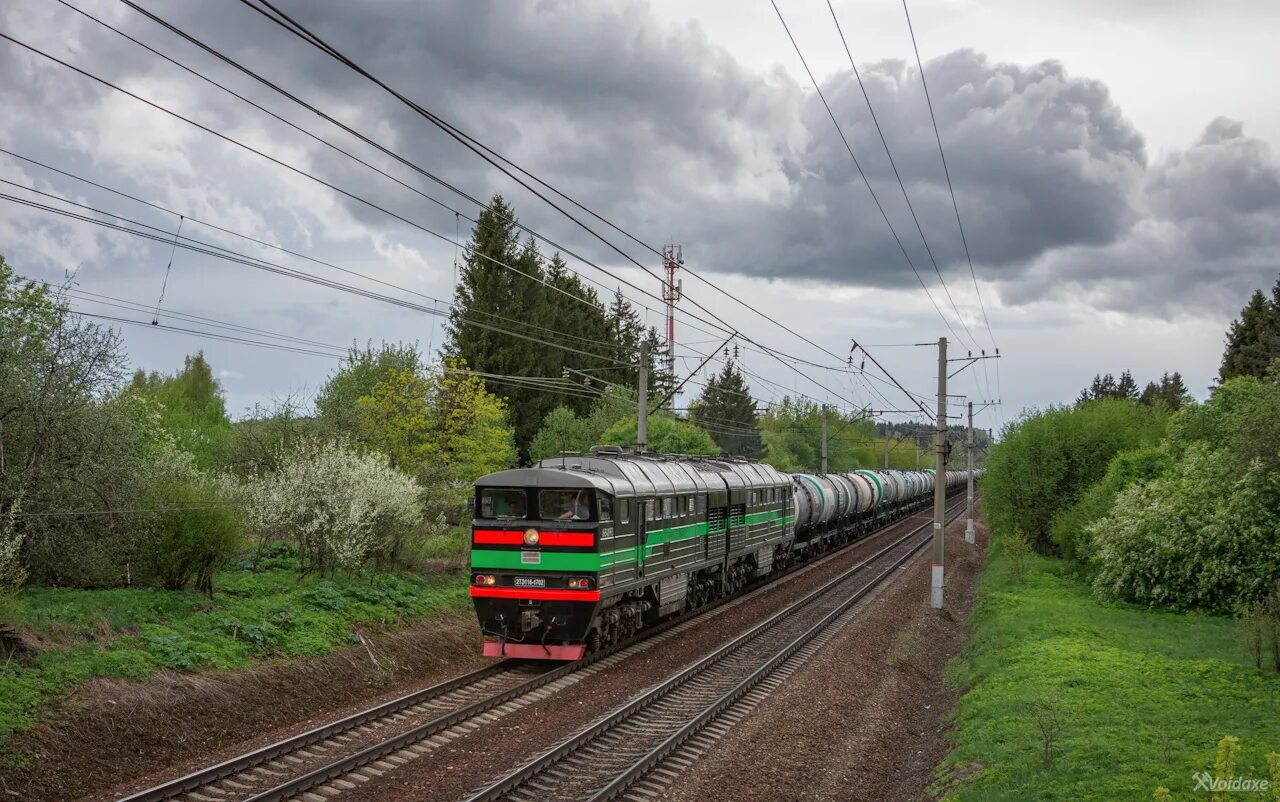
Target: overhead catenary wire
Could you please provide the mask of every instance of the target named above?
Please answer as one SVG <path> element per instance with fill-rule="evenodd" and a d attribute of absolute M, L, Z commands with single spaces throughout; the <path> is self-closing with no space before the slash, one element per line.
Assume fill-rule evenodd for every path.
<path fill-rule="evenodd" d="M 17 40 L 10 36 L 0 34 L 4 38 L 15 44 L 47 58 L 65 67 L 134 98 L 165 113 L 172 115 L 227 141 L 245 148 L 264 158 L 303 175 L 308 175 L 304 172 L 256 149 L 251 148 L 207 127 L 179 115 L 155 103 L 114 85 L 103 79 L 40 50 Z M 371 203 L 347 191 L 309 175 L 314 180 L 318 180 L 333 190 L 373 207 L 416 228 L 421 229 L 432 235 L 448 241 L 446 237 L 416 224 L 386 209 Z M 769 349 L 765 351 L 777 360 L 779 352 L 775 349 Z M 482 257 L 490 258 L 483 254 L 477 254 Z M 830 388 L 823 388 L 830 392 Z"/>
<path fill-rule="evenodd" d="M 917 64 L 941 162 L 971 278 L 987 332 L 993 348 L 999 355 L 999 350 L 982 297 L 966 235 L 959 210 L 958 203 L 940 135 L 939 128 L 933 106 L 907 2 L 903 0 L 903 8 Z M 994 367 L 996 375 L 997 398 L 1003 398 L 1000 376 L 1000 360 L 997 359 Z M 998 403 L 996 408 L 1003 424 L 1003 414 Z"/>
<path fill-rule="evenodd" d="M 866 105 L 897 183 L 931 263 L 953 311 L 972 342 L 976 345 L 976 341 L 968 327 L 946 283 L 932 249 L 926 237 L 921 223 L 901 175 L 896 161 L 893 156 L 886 137 L 853 56 L 843 29 L 831 1 L 826 1 L 835 26 Z"/>
<path fill-rule="evenodd" d="M 115 84 L 0 31 L 0 37 L 14 44 L 153 108 L 241 148 L 297 174 L 310 179 L 336 192 L 370 207 L 421 231 L 446 242 L 454 242 L 445 235 L 440 234 L 347 190 L 341 188 L 302 169 L 287 163 L 245 143 L 202 124 Z M 468 246 L 468 251 L 479 257 L 501 266 L 515 269 L 485 254 L 473 251 Z M 530 339 L 523 335 L 505 332 L 524 339 Z"/>
<path fill-rule="evenodd" d="M 377 85 L 510 178 L 612 250 L 656 280 L 660 280 L 657 274 L 586 224 L 576 216 L 511 171 L 516 171 L 657 255 L 661 255 L 659 251 L 517 164 L 513 162 L 423 107 L 366 70 L 267 0 L 259 0 L 260 6 L 248 0 L 240 0 L 243 4 L 320 50 Z M 688 272 L 732 300 L 837 359 L 835 354 L 705 279 L 690 267 L 686 266 Z M 694 299 L 688 298 L 689 302 L 727 328 L 726 333 L 734 328 Z M 836 393 L 808 376 L 809 381 L 830 393 Z"/>

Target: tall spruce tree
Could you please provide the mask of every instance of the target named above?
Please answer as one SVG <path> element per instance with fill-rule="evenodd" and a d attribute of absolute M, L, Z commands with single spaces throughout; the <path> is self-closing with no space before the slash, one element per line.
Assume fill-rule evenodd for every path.
<path fill-rule="evenodd" d="M 720 373 L 711 377 L 700 396 L 691 407 L 691 417 L 695 423 L 708 431 L 723 453 L 753 459 L 761 459 L 765 453 L 756 407 L 742 373 L 730 358 Z"/>
<path fill-rule="evenodd" d="M 636 348 L 643 331 L 636 313 L 619 294 L 607 309 L 593 288 L 586 286 L 557 252 L 546 262 L 531 237 L 521 243 L 514 209 L 497 195 L 478 218 L 458 280 L 445 353 L 462 360 L 473 370 L 497 375 L 569 380 L 589 390 L 604 389 L 604 382 L 627 384 L 627 365 L 636 364 Z M 506 400 L 521 460 L 528 462 L 532 441 L 547 415 L 560 405 L 582 416 L 590 410 L 593 392 L 552 393 L 545 387 L 520 386 L 492 377 L 486 379 L 486 390 Z"/>
<path fill-rule="evenodd" d="M 1280 358 L 1280 280 L 1278 280 L 1269 299 L 1260 290 L 1256 290 L 1242 310 L 1240 318 L 1232 323 L 1227 333 L 1227 342 L 1219 373 L 1220 383 L 1239 376 L 1265 377 L 1273 359 Z"/>

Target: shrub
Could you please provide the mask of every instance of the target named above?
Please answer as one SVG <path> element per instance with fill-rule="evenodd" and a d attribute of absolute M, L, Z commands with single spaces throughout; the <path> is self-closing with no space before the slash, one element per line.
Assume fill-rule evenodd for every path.
<path fill-rule="evenodd" d="M 411 477 L 392 468 L 384 456 L 374 453 L 361 453 L 340 442 L 307 439 L 280 458 L 280 470 L 259 480 L 252 509 L 255 523 L 267 534 L 279 538 L 292 537 L 298 541 L 301 571 L 331 572 L 338 568 L 350 571 L 373 559 L 385 562 L 396 560 L 405 539 L 423 519 L 418 486 Z"/>
<path fill-rule="evenodd" d="M 194 472 L 185 474 L 178 472 L 169 477 L 157 479 L 148 497 L 148 506 L 152 509 L 149 532 L 144 541 L 144 554 L 151 581 L 167 589 L 182 589 L 193 584 L 197 590 L 212 595 L 214 573 L 225 565 L 240 544 L 242 531 L 241 511 L 235 501 L 222 492 L 215 480 Z"/>
<path fill-rule="evenodd" d="M 1051 536 L 1054 515 L 1074 503 L 1088 486 L 1102 478 L 1113 455 L 1155 443 L 1163 434 L 1168 413 L 1124 400 L 1100 400 L 1073 407 L 1056 407 L 1027 414 L 1005 429 L 1000 443 L 992 449 L 983 480 L 985 507 L 991 527 L 1000 534 L 1020 527 L 1037 551 L 1051 554 L 1058 549 Z"/>
<path fill-rule="evenodd" d="M 1102 479 L 1088 487 L 1075 502 L 1053 518 L 1051 537 L 1062 555 L 1069 559 L 1076 559 L 1087 565 L 1093 551 L 1093 543 L 1088 533 L 1088 527 L 1108 514 L 1119 492 L 1132 484 L 1148 481 L 1162 475 L 1172 468 L 1173 461 L 1165 449 L 1157 445 L 1118 453 L 1108 465 Z"/>
<path fill-rule="evenodd" d="M 1238 479 L 1232 480 L 1234 457 L 1223 450 L 1213 451 L 1201 443 L 1188 447 L 1186 458 L 1172 471 L 1145 484 L 1132 486 L 1120 493 L 1110 514 L 1087 528 L 1097 548 L 1092 557 L 1096 589 L 1105 597 L 1183 609 L 1197 608 L 1224 613 L 1261 599 L 1280 575 L 1280 476 L 1256 462 Z"/>

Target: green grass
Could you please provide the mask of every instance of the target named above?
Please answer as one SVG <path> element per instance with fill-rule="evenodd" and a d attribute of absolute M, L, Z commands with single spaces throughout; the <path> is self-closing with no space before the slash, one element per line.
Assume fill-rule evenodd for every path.
<path fill-rule="evenodd" d="M 323 654 L 356 641 L 355 626 L 393 627 L 448 607 L 466 606 L 466 580 L 456 573 L 430 575 L 380 574 L 363 577 L 297 577 L 292 549 L 275 544 L 262 553 L 241 555 L 231 569 L 217 575 L 213 599 L 194 593 L 148 589 L 85 590 L 40 588 L 25 589 L 5 606 L 4 621 L 29 632 L 42 648 L 27 665 L 14 660 L 0 666 L 0 761 L 11 764 L 22 759 L 4 748 L 11 735 L 30 726 L 77 684 L 99 676 L 143 680 L 156 670 L 240 669 L 254 661 Z"/>
<path fill-rule="evenodd" d="M 1280 676 L 1257 672 L 1240 647 L 1235 622 L 1227 618 L 1179 614 L 1101 603 L 1063 561 L 1033 556 L 1023 582 L 1015 581 L 997 543 L 984 570 L 981 599 L 973 617 L 974 637 L 949 669 L 950 680 L 969 691 L 961 698 L 954 719 L 951 753 L 939 770 L 939 790 L 954 800 L 1150 800 L 1157 786 L 1170 788 L 1173 800 L 1207 799 L 1205 791 L 1194 793 L 1193 773 L 1211 769 L 1218 741 L 1227 734 L 1242 740 L 1235 776 L 1269 778 L 1265 754 L 1280 751 Z M 1040 723 L 1048 721 L 1047 709 L 1061 722 L 1052 766 L 1043 765 Z M 1269 794 L 1237 792 L 1233 799 L 1272 800 Z"/>

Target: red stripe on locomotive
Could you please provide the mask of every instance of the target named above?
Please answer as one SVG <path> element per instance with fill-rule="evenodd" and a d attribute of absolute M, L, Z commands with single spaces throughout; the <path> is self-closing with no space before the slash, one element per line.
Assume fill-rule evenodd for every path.
<path fill-rule="evenodd" d="M 578 531 L 567 532 L 539 531 L 539 546 L 592 547 L 595 542 L 594 533 L 589 531 L 583 532 Z M 473 542 L 477 544 L 492 545 L 524 545 L 524 530 L 502 530 L 476 529 L 473 533 Z"/>

